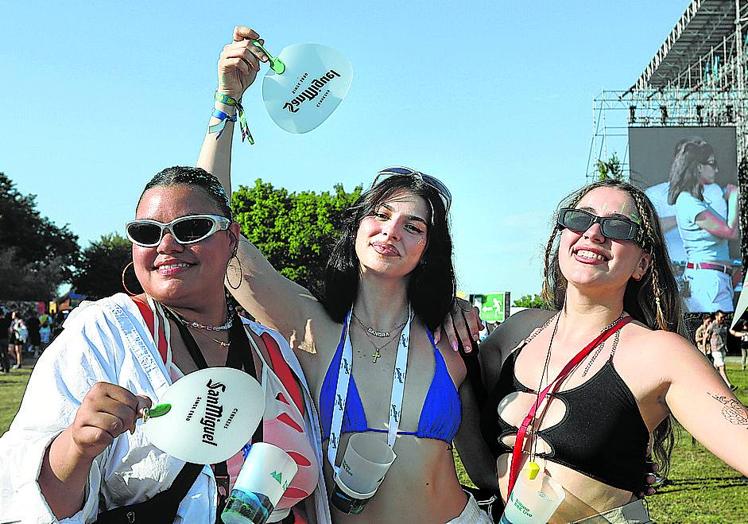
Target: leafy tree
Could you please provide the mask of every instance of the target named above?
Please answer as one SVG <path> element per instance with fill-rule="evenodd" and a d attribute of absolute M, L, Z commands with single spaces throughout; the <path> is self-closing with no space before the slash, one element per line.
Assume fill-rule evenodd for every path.
<path fill-rule="evenodd" d="M 341 184 L 335 184 L 333 193 L 326 191 L 319 193 L 308 191 L 298 193 L 290 192 L 283 188 L 276 188 L 270 183 L 257 179 L 253 187 L 241 186 L 232 196 L 232 207 L 236 221 L 240 224 L 244 235 L 254 244 L 283 275 L 317 293 L 321 290 L 325 267 L 333 246 L 342 228 L 344 210 L 354 203 L 361 193 L 361 186 L 357 186 L 351 193 L 346 192 Z"/>
<path fill-rule="evenodd" d="M 70 278 L 79 253 L 76 236 L 69 230 L 67 225 L 59 227 L 38 212 L 36 208 L 35 195 L 24 195 L 19 192 L 10 178 L 0 171 L 0 247 L 0 259 L 3 263 L 0 284 L 0 298 L 12 298 L 4 293 L 16 294 L 15 299 L 32 300 L 49 299 L 59 285 Z"/>
<path fill-rule="evenodd" d="M 94 298 L 102 298 L 123 291 L 121 277 L 124 268 L 132 260 L 130 241 L 116 233 L 104 235 L 97 241 L 91 242 L 90 246 L 83 250 L 78 269 L 72 279 L 73 285 L 78 293 Z"/>
<path fill-rule="evenodd" d="M 531 295 L 524 295 L 518 299 L 514 300 L 513 305 L 516 307 L 534 308 L 545 309 L 549 309 L 548 305 L 539 294 L 533 294 Z"/>
<path fill-rule="evenodd" d="M 608 179 L 623 180 L 623 170 L 622 165 L 616 153 L 613 153 L 607 162 L 598 159 L 596 164 L 598 171 L 598 180 L 602 181 Z"/>
<path fill-rule="evenodd" d="M 57 286 L 63 279 L 62 272 L 64 261 L 58 257 L 52 258 L 48 264 L 23 263 L 16 254 L 16 247 L 0 249 L 0 296 L 3 300 L 46 301 L 54 297 Z"/>

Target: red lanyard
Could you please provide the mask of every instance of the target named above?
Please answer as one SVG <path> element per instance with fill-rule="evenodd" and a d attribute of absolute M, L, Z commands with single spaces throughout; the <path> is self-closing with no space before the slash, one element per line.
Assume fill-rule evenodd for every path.
<path fill-rule="evenodd" d="M 617 322 L 607 330 L 603 332 L 599 335 L 586 346 L 574 357 L 567 363 L 555 379 L 546 386 L 538 395 L 536 400 L 531 407 L 518 430 L 513 450 L 510 470 L 509 487 L 509 493 L 512 492 L 520 471 L 521 465 L 522 447 L 523 449 L 528 426 L 534 420 L 537 409 L 542 403 L 546 396 L 555 392 L 563 381 L 571 372 L 591 351 L 632 320 L 632 316 L 626 316 Z"/>

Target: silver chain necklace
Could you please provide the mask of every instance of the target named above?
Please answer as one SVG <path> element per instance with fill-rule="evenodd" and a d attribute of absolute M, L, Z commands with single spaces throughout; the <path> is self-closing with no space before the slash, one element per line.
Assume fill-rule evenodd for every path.
<path fill-rule="evenodd" d="M 407 319 L 403 322 L 395 326 L 388 331 L 381 331 L 374 329 L 374 328 L 363 323 L 361 319 L 352 312 L 353 317 L 369 335 L 380 338 L 386 338 L 391 336 L 391 332 L 396 331 L 401 328 L 404 327 L 407 322 Z"/>
<path fill-rule="evenodd" d="M 231 301 L 227 301 L 227 320 L 222 324 L 217 326 L 204 324 L 194 321 L 189 321 L 176 311 L 170 308 L 169 309 L 180 322 L 185 326 L 203 330 L 220 332 L 227 331 L 232 327 L 235 314 L 235 310 Z"/>

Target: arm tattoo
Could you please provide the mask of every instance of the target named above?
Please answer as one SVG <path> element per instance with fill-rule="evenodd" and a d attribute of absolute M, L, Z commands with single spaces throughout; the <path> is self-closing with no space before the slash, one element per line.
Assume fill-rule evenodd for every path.
<path fill-rule="evenodd" d="M 738 400 L 721 395 L 711 393 L 707 393 L 713 398 L 722 404 L 723 404 L 722 414 L 725 419 L 732 424 L 744 426 L 748 426 L 748 412 L 745 407 Z"/>

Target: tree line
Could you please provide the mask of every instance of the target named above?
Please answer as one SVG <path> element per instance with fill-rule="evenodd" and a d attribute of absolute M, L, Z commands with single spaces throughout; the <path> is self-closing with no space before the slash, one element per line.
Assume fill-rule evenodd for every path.
<path fill-rule="evenodd" d="M 78 236 L 69 229 L 69 225 L 58 226 L 38 212 L 35 195 L 22 195 L 7 175 L 0 171 L 0 300 L 51 300 L 61 284 L 70 283 L 76 292 L 92 298 L 100 298 L 122 291 L 122 271 L 132 259 L 130 242 L 119 232 L 106 233 L 81 250 Z M 348 192 L 338 183 L 330 191 L 313 191 L 291 192 L 258 179 L 252 187 L 242 186 L 232 194 L 232 211 L 245 236 L 261 250 L 271 263 L 287 277 L 317 293 L 321 288 L 325 264 L 342 228 L 345 210 L 360 196 L 362 189 L 360 185 Z"/>

